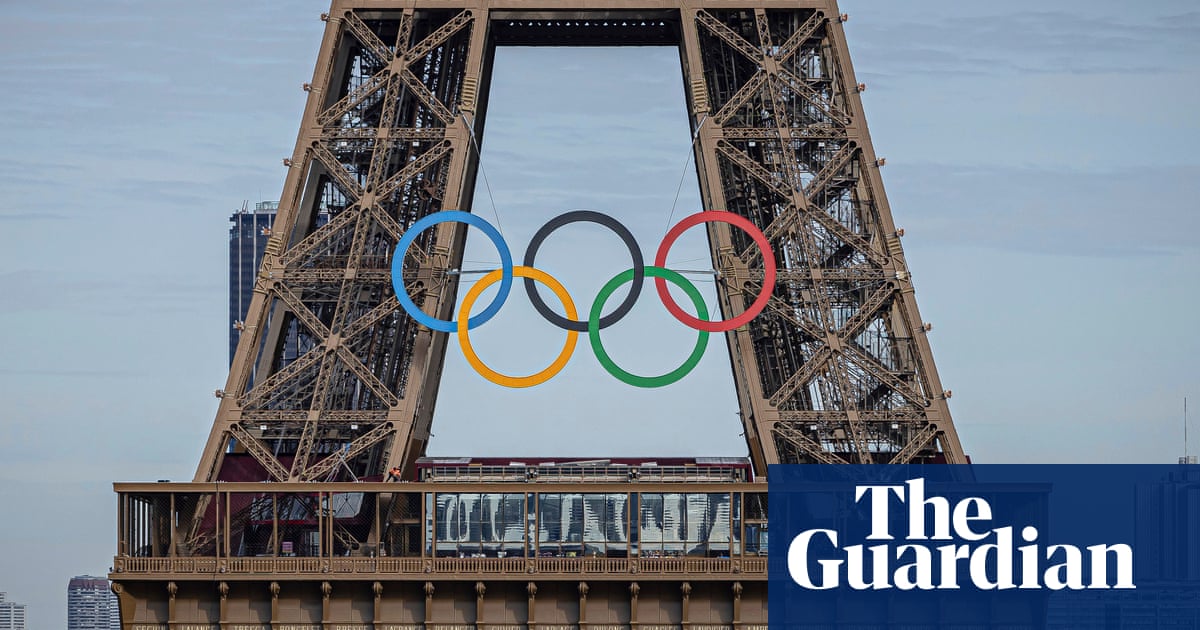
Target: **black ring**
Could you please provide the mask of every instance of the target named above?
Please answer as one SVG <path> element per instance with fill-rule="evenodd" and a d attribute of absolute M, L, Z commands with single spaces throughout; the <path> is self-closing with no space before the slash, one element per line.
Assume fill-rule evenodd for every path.
<path fill-rule="evenodd" d="M 523 263 L 525 267 L 534 267 L 534 260 L 538 249 L 544 240 L 555 230 L 568 224 L 578 222 L 592 222 L 609 228 L 621 238 L 629 250 L 632 258 L 634 275 L 629 294 L 621 304 L 611 313 L 601 318 L 599 322 L 599 328 L 604 329 L 620 320 L 632 309 L 640 294 L 645 274 L 643 256 L 634 237 L 624 225 L 610 216 L 595 211 L 579 210 L 565 213 L 554 218 L 541 227 L 528 244 Z M 538 294 L 536 285 L 531 279 L 525 278 L 525 288 L 530 300 L 535 308 L 546 320 L 560 328 L 573 331 L 584 332 L 588 331 L 588 322 L 571 320 L 559 315 L 551 310 Z"/>

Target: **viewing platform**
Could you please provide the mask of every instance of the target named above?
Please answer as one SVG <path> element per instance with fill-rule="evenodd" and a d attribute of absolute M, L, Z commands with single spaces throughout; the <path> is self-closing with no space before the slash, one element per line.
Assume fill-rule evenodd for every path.
<path fill-rule="evenodd" d="M 517 580 L 766 580 L 767 522 L 766 484 L 752 482 L 568 481 L 540 481 L 536 474 L 523 481 L 480 482 L 448 480 L 443 468 L 439 480 L 415 482 L 259 483 L 118 483 L 118 553 L 113 562 L 113 579 L 232 580 L 369 580 L 392 579 Z M 479 476 L 504 476 L 503 470 L 480 471 Z M 448 478 L 469 479 L 469 470 Z"/>
<path fill-rule="evenodd" d="M 689 578 L 695 580 L 766 580 L 766 557 L 732 558 L 563 558 L 444 558 L 425 559 L 403 558 L 141 558 L 117 557 L 113 570 L 123 579 L 136 579 L 140 576 L 175 579 L 260 579 L 266 574 L 280 580 L 310 580 L 320 576 L 332 576 L 338 579 L 423 579 L 430 578 L 483 580 L 513 579 L 563 580 L 620 578 L 645 580 Z"/>

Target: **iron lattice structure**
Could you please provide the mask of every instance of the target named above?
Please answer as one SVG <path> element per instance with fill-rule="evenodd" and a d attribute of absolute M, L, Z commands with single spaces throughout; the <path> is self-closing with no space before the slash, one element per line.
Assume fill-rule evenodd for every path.
<path fill-rule="evenodd" d="M 389 280 L 392 253 L 405 228 L 432 211 L 471 208 L 477 162 L 471 136 L 482 137 L 493 50 L 498 45 L 656 44 L 680 47 L 703 204 L 747 217 L 769 237 L 779 271 L 767 310 L 746 326 L 726 334 L 751 459 L 760 475 L 769 463 L 903 463 L 917 461 L 964 461 L 914 299 L 912 285 L 872 149 L 838 11 L 834 2 L 677 0 L 634 9 L 616 0 L 549 2 L 422 0 L 396 3 L 336 0 L 330 13 L 295 152 L 290 159 L 276 225 L 257 281 L 244 332 L 196 480 L 315 481 L 370 477 L 398 465 L 410 474 L 427 441 L 448 336 L 419 326 L 401 310 Z M 466 230 L 461 223 L 423 232 L 403 263 L 405 287 L 426 312 L 449 320 Z M 763 289 L 762 256 L 747 235 L 724 224 L 707 224 L 722 313 L 737 314 Z M 299 358 L 285 360 L 282 350 L 290 331 L 299 341 Z M 228 453 L 248 454 L 254 463 L 225 467 Z M 322 211 L 331 219 L 317 228 Z"/>
<path fill-rule="evenodd" d="M 836 3 L 821 0 L 333 0 L 294 154 L 233 364 L 195 480 L 184 484 L 118 484 L 118 548 L 112 576 L 125 630 L 479 630 L 678 630 L 766 630 L 767 464 L 965 462 L 934 365 L 869 137 Z M 392 286 L 392 255 L 405 230 L 423 217 L 447 209 L 470 210 L 495 47 L 502 45 L 666 45 L 679 47 L 703 209 L 727 210 L 751 221 L 769 240 L 778 274 L 768 287 L 762 254 L 746 234 L 723 223 L 706 223 L 723 319 L 738 315 L 764 291 L 772 295 L 764 312 L 726 336 L 751 462 L 697 461 L 673 467 L 634 463 L 482 465 L 441 461 L 415 476 L 428 439 L 448 335 L 420 326 L 402 310 Z M 422 232 L 401 262 L 403 287 L 427 314 L 451 320 L 466 235 L 465 224 L 442 224 Z M 378 479 L 395 466 L 409 484 L 345 482 Z"/>

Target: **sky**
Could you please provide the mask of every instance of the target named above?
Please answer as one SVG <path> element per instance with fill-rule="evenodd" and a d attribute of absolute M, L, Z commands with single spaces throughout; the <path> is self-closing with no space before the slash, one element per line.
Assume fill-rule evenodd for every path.
<path fill-rule="evenodd" d="M 963 446 L 976 462 L 1172 462 L 1183 453 L 1182 399 L 1200 409 L 1200 338 L 1197 333 L 1200 214 L 1200 13 L 1191 2 L 1157 2 L 1139 7 L 1113 1 L 972 3 L 845 0 L 846 30 L 876 152 L 888 159 L 882 176 L 903 243 L 941 377 Z M 0 5 L 0 313 L 0 592 L 28 605 L 30 630 L 64 627 L 66 583 L 73 574 L 104 574 L 115 549 L 113 480 L 191 479 L 226 376 L 227 216 L 244 201 L 277 199 L 296 132 L 322 31 L 323 1 L 279 3 L 49 2 Z M 677 57 L 671 49 L 505 49 L 498 56 L 482 161 L 492 193 L 481 187 L 474 208 L 499 224 L 516 252 L 550 216 L 578 207 L 608 212 L 628 223 L 648 256 L 670 223 L 698 209 Z M 598 367 L 584 340 L 560 376 L 526 392 L 508 392 L 481 380 L 450 345 L 430 454 L 743 455 L 727 352 L 715 337 L 697 371 L 673 387 L 648 393 L 617 384 Z M 563 336 L 511 297 L 499 316 L 471 337 L 486 362 L 503 371 L 538 369 L 555 354 Z M 625 263 L 624 246 L 602 230 L 571 225 L 545 243 L 537 266 L 556 270 L 580 303 Z M 695 338 L 643 299 L 628 320 L 604 333 L 616 360 L 633 371 L 665 371 L 680 361 Z M 674 264 L 703 270 L 704 240 L 691 237 L 672 251 Z M 465 267 L 484 270 L 496 258 L 485 241 L 471 238 Z"/>

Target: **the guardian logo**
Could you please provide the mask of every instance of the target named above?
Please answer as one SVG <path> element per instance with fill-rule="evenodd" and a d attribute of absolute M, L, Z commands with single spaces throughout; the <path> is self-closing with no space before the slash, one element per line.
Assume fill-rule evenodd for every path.
<path fill-rule="evenodd" d="M 1133 589 L 1133 550 L 1128 544 L 1093 544 L 1082 547 L 1066 544 L 1042 544 L 1038 538 L 1043 535 L 1034 525 L 992 527 L 993 507 L 982 497 L 968 497 L 955 501 L 943 496 L 927 496 L 923 477 L 895 485 L 857 485 L 854 490 L 854 504 L 869 511 L 869 532 L 864 539 L 881 543 L 840 545 L 838 530 L 819 528 L 805 530 L 791 539 L 787 549 L 787 569 L 791 580 L 806 590 L 849 588 L 856 590 L 949 590 L 968 588 L 983 590 L 1026 589 L 1030 590 Z M 897 502 L 903 511 L 892 512 Z"/>

